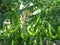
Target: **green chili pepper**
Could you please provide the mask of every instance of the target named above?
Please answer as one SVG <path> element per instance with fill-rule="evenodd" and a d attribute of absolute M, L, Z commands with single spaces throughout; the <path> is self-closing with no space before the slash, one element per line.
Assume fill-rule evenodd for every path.
<path fill-rule="evenodd" d="M 57 38 L 57 34 L 53 35 L 51 31 L 52 29 L 51 25 L 48 23 L 48 27 L 49 35 L 51 38 Z"/>
<path fill-rule="evenodd" d="M 36 30 L 34 32 L 34 34 L 32 30 L 32 32 L 30 31 L 31 25 L 27 27 L 27 32 L 28 30 L 29 35 L 33 36 L 37 34 L 39 30 L 40 27 L 41 26 L 37 24 L 39 23 L 41 21 L 40 16 L 41 15 L 39 15 L 36 21 L 35 25 L 34 27 L 33 25 L 33 30 Z M 39 26 L 37 28 L 36 27 L 37 25 Z M 36 29 L 35 29 L 34 28 L 36 28 Z"/>

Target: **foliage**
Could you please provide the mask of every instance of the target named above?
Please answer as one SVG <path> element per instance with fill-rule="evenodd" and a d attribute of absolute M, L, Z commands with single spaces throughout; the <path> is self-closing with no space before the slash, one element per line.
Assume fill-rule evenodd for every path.
<path fill-rule="evenodd" d="M 52 40 L 55 41 L 56 40 L 60 40 L 60 35 L 59 37 L 60 33 L 60 19 L 59 21 L 60 17 L 60 0 L 8 0 L 10 1 L 6 0 L 1 0 L 0 3 L 0 39 L 1 45 L 48 45 L 49 42 L 49 45 L 52 45 L 50 44 Z M 45 43 L 47 44 L 44 44 Z"/>

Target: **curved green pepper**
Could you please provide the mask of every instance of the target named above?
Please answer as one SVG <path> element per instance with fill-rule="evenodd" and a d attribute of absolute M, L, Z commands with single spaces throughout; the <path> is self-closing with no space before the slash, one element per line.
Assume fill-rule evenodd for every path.
<path fill-rule="evenodd" d="M 39 15 L 36 21 L 35 25 L 31 26 L 33 27 L 33 30 L 36 30 L 35 31 L 34 34 L 32 30 L 32 32 L 30 31 L 31 25 L 27 27 L 28 34 L 31 36 L 33 36 L 37 34 L 39 30 L 40 26 L 41 25 L 38 25 L 40 22 L 41 21 L 40 16 L 41 15 Z M 36 27 L 34 26 L 38 26 L 37 25 L 39 26 L 35 29 L 34 28 Z"/>
<path fill-rule="evenodd" d="M 58 35 L 57 34 L 53 35 L 51 31 L 52 28 L 50 24 L 48 22 L 48 26 L 49 36 L 52 38 L 57 38 Z"/>

